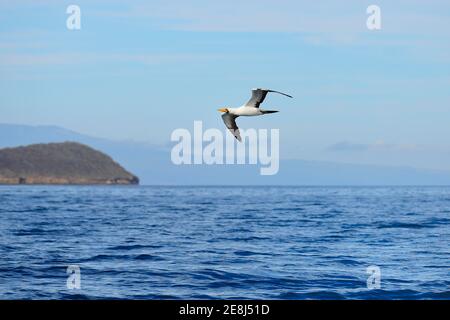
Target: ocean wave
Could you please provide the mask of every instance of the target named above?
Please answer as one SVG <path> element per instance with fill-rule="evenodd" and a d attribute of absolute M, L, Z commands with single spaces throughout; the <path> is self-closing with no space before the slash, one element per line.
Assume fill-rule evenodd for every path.
<path fill-rule="evenodd" d="M 3 188 L 0 230 L 0 299 L 212 299 L 221 298 L 256 299 L 449 299 L 448 263 L 450 256 L 448 248 L 450 219 L 446 214 L 450 187 L 428 188 L 332 188 L 284 187 L 227 189 L 227 196 L 220 187 L 148 188 L 61 187 L 38 186 L 29 188 Z M 81 290 L 66 290 L 67 265 L 79 265 L 81 273 Z M 371 265 L 379 266 L 381 271 L 381 289 L 367 290 L 367 267 Z"/>

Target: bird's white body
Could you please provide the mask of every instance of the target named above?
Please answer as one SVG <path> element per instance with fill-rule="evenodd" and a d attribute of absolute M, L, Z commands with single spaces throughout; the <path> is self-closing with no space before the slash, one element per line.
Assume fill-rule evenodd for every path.
<path fill-rule="evenodd" d="M 254 116 L 263 115 L 263 112 L 258 108 L 243 106 L 242 106 L 238 108 L 228 108 L 230 114 L 237 116 Z"/>

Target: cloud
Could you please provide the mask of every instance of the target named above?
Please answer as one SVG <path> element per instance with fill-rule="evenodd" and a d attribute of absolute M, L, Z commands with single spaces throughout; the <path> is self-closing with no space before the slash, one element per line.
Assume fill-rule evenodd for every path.
<path fill-rule="evenodd" d="M 37 66 L 60 65 L 68 65 L 111 62 L 115 63 L 119 62 L 129 62 L 150 65 L 170 63 L 181 63 L 219 59 L 223 59 L 228 56 L 224 55 L 210 54 L 186 54 L 182 53 L 172 54 L 140 54 L 88 53 L 64 53 L 52 54 L 54 53 L 40 54 L 0 54 L 0 66 Z"/>
<path fill-rule="evenodd" d="M 314 43 L 320 43 L 331 39 L 347 42 L 352 40 L 356 35 L 369 32 L 366 27 L 366 22 L 368 15 L 366 11 L 368 4 L 357 0 L 350 0 L 345 2 L 332 0 L 312 2 L 308 1 L 286 0 L 275 1 L 265 0 L 230 1 L 214 2 L 214 6 L 207 0 L 176 1 L 165 1 L 155 0 L 150 2 L 144 1 L 135 1 L 127 7 L 118 9 L 106 9 L 96 12 L 100 14 L 125 18 L 142 18 L 157 24 L 162 29 L 189 31 L 220 32 L 280 32 L 301 33 L 307 36 L 307 41 Z M 382 30 L 376 34 L 380 36 L 388 34 L 429 35 L 431 31 L 434 36 L 449 35 L 450 31 L 450 20 L 448 14 L 450 4 L 439 0 L 425 2 L 401 0 L 395 2 L 379 0 L 376 4 L 381 7 L 382 21 Z"/>
<path fill-rule="evenodd" d="M 302 3 L 297 1 L 287 0 L 278 1 L 258 0 L 215 2 L 212 6 L 209 1 L 199 0 L 188 1 L 168 1 L 136 2 L 131 5 L 126 10 L 103 12 L 107 15 L 128 18 L 152 18 L 164 29 L 188 31 L 223 32 L 304 32 L 311 33 L 329 31 L 340 29 L 350 30 L 365 29 L 365 8 L 359 5 L 355 6 L 353 12 L 357 13 L 360 6 L 360 14 L 346 14 L 349 8 L 345 9 L 340 3 L 331 1 L 326 4 L 320 4 L 312 5 L 306 2 Z"/>
<path fill-rule="evenodd" d="M 368 144 L 360 143 L 354 143 L 345 141 L 334 144 L 326 148 L 327 151 L 336 152 L 356 152 L 379 151 L 416 151 L 420 149 L 420 146 L 413 144 L 401 144 L 387 143 L 382 140 L 380 140 L 373 143 L 366 143 Z"/>
<path fill-rule="evenodd" d="M 339 142 L 328 147 L 327 148 L 328 151 L 365 151 L 368 149 L 368 145 L 366 144 L 362 144 L 346 142 L 345 141 L 343 142 Z"/>

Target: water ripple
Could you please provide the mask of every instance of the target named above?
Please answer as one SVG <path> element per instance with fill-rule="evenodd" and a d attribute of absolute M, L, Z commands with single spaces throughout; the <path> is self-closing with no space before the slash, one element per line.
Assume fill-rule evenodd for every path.
<path fill-rule="evenodd" d="M 0 186 L 0 299 L 313 299 L 450 299 L 450 275 L 449 271 L 450 249 L 449 187 L 247 187 L 99 187 Z M 67 265 L 79 265 L 81 272 L 81 290 L 67 290 Z M 378 265 L 381 271 L 381 289 L 367 289 L 367 266 Z"/>

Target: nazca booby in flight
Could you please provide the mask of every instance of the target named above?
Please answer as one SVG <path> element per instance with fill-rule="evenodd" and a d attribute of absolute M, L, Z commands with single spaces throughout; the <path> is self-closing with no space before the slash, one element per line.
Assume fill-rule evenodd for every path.
<path fill-rule="evenodd" d="M 252 90 L 252 96 L 250 100 L 244 105 L 238 108 L 234 108 L 226 107 L 217 110 L 223 112 L 222 119 L 226 126 L 235 137 L 238 141 L 242 141 L 240 134 L 239 129 L 236 123 L 235 119 L 240 116 L 256 116 L 278 112 L 274 110 L 264 110 L 259 108 L 260 104 L 263 102 L 268 92 L 272 92 L 281 94 L 288 97 L 293 98 L 290 95 L 280 92 L 274 90 L 257 88 Z"/>

